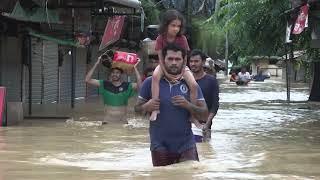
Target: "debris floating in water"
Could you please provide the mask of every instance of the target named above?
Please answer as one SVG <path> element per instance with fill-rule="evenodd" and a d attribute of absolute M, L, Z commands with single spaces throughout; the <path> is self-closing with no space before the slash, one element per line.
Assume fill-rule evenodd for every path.
<path fill-rule="evenodd" d="M 103 122 L 101 121 L 76 121 L 73 119 L 68 119 L 67 121 L 66 119 L 66 124 L 69 125 L 75 126 L 86 127 L 98 126 L 102 126 L 103 124 Z"/>

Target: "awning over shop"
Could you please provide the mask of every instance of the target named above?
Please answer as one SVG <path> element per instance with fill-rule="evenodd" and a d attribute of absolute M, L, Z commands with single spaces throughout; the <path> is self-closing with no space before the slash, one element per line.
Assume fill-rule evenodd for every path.
<path fill-rule="evenodd" d="M 31 0 L 35 3 L 39 6 L 43 7 L 47 7 L 46 6 L 50 9 L 61 8 L 68 8 L 72 7 L 77 8 L 77 7 L 86 8 L 95 8 L 100 5 L 101 6 L 110 3 L 120 6 L 120 5 L 123 6 L 130 8 L 140 8 L 141 6 L 141 2 L 138 0 L 101 0 L 103 1 L 98 0 Z"/>
<path fill-rule="evenodd" d="M 57 10 L 53 10 L 37 7 L 39 8 L 35 8 L 30 11 L 24 10 L 20 4 L 18 0 L 12 12 L 10 13 L 3 13 L 1 14 L 10 18 L 22 21 L 35 22 L 57 23 L 59 23 L 59 15 Z"/>
<path fill-rule="evenodd" d="M 51 36 L 39 33 L 32 30 L 28 30 L 28 34 L 34 37 L 35 37 L 46 40 L 57 43 L 57 44 L 69 46 L 80 47 L 82 47 L 74 41 L 72 40 L 59 39 Z"/>
<path fill-rule="evenodd" d="M 96 8 L 97 6 L 97 1 L 93 0 L 89 0 L 85 1 L 86 0 L 79 2 L 75 0 L 73 1 L 69 1 L 67 2 L 63 1 L 55 2 L 58 4 L 56 9 L 48 8 L 40 6 L 37 6 L 31 9 L 26 9 L 22 7 L 19 1 L 16 2 L 14 7 L 12 11 L 3 11 L 1 14 L 10 18 L 22 21 L 34 22 L 47 23 L 62 23 L 59 18 L 59 10 L 63 9 L 64 8 L 74 7 L 75 8 L 79 7 L 84 8 L 82 7 L 91 8 Z M 107 7 L 108 5 L 112 5 L 125 7 L 129 8 L 140 9 L 141 7 L 141 2 L 138 0 L 104 0 L 103 2 L 103 6 Z M 5 7 L 0 6 L 0 8 L 6 8 L 10 9 L 7 6 Z"/>

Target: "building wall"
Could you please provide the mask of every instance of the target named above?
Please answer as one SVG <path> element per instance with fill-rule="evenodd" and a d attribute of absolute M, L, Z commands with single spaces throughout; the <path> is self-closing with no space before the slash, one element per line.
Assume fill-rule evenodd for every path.
<path fill-rule="evenodd" d="M 258 72 L 258 65 L 259 67 L 259 68 L 263 70 L 264 74 L 265 73 L 269 72 L 271 75 L 271 76 L 275 76 L 280 77 L 282 76 L 282 68 L 276 65 L 270 64 L 269 65 L 269 60 L 265 60 L 265 59 L 263 60 L 258 60 L 251 64 L 252 74 L 254 75 L 258 73 L 257 70 Z"/>
<path fill-rule="evenodd" d="M 276 65 L 268 65 L 267 67 L 267 71 L 270 72 L 271 76 L 282 77 L 283 71 L 282 73 L 282 68 Z"/>
<path fill-rule="evenodd" d="M 305 76 L 306 70 L 304 67 L 302 67 L 298 70 L 293 70 L 295 69 L 291 66 L 289 66 L 289 75 L 291 82 L 305 82 L 307 81 Z M 282 79 L 286 79 L 286 67 L 283 67 L 283 74 Z"/>
<path fill-rule="evenodd" d="M 257 70 L 259 65 L 260 68 L 267 68 L 269 63 L 269 61 L 267 60 L 258 60 L 256 61 L 255 62 L 251 64 L 252 74 L 254 75 L 258 73 Z"/>

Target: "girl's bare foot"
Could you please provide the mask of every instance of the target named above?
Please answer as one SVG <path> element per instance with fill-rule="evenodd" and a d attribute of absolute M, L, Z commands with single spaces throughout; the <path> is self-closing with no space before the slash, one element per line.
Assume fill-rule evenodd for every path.
<path fill-rule="evenodd" d="M 158 113 L 159 115 L 159 111 L 153 111 L 150 116 L 150 121 L 155 121 L 157 118 Z"/>

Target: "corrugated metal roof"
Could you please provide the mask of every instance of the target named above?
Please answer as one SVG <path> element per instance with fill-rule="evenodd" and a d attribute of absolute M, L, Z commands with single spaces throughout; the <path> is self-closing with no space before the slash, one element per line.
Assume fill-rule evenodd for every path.
<path fill-rule="evenodd" d="M 18 0 L 12 12 L 10 13 L 2 13 L 3 16 L 6 16 L 10 18 L 22 21 L 35 22 L 43 22 L 54 23 L 58 23 L 60 22 L 59 19 L 58 11 L 57 10 L 53 10 L 41 8 L 35 8 L 31 11 L 28 11 L 22 8 Z"/>
<path fill-rule="evenodd" d="M 96 6 L 99 1 L 95 0 L 31 0 L 40 6 L 44 7 L 47 6 L 50 8 L 58 7 L 63 8 L 63 6 L 74 6 L 96 7 Z M 134 8 L 140 8 L 141 6 L 141 2 L 138 0 L 104 0 L 103 2 L 104 4 L 109 3 L 113 3 L 124 6 Z"/>

